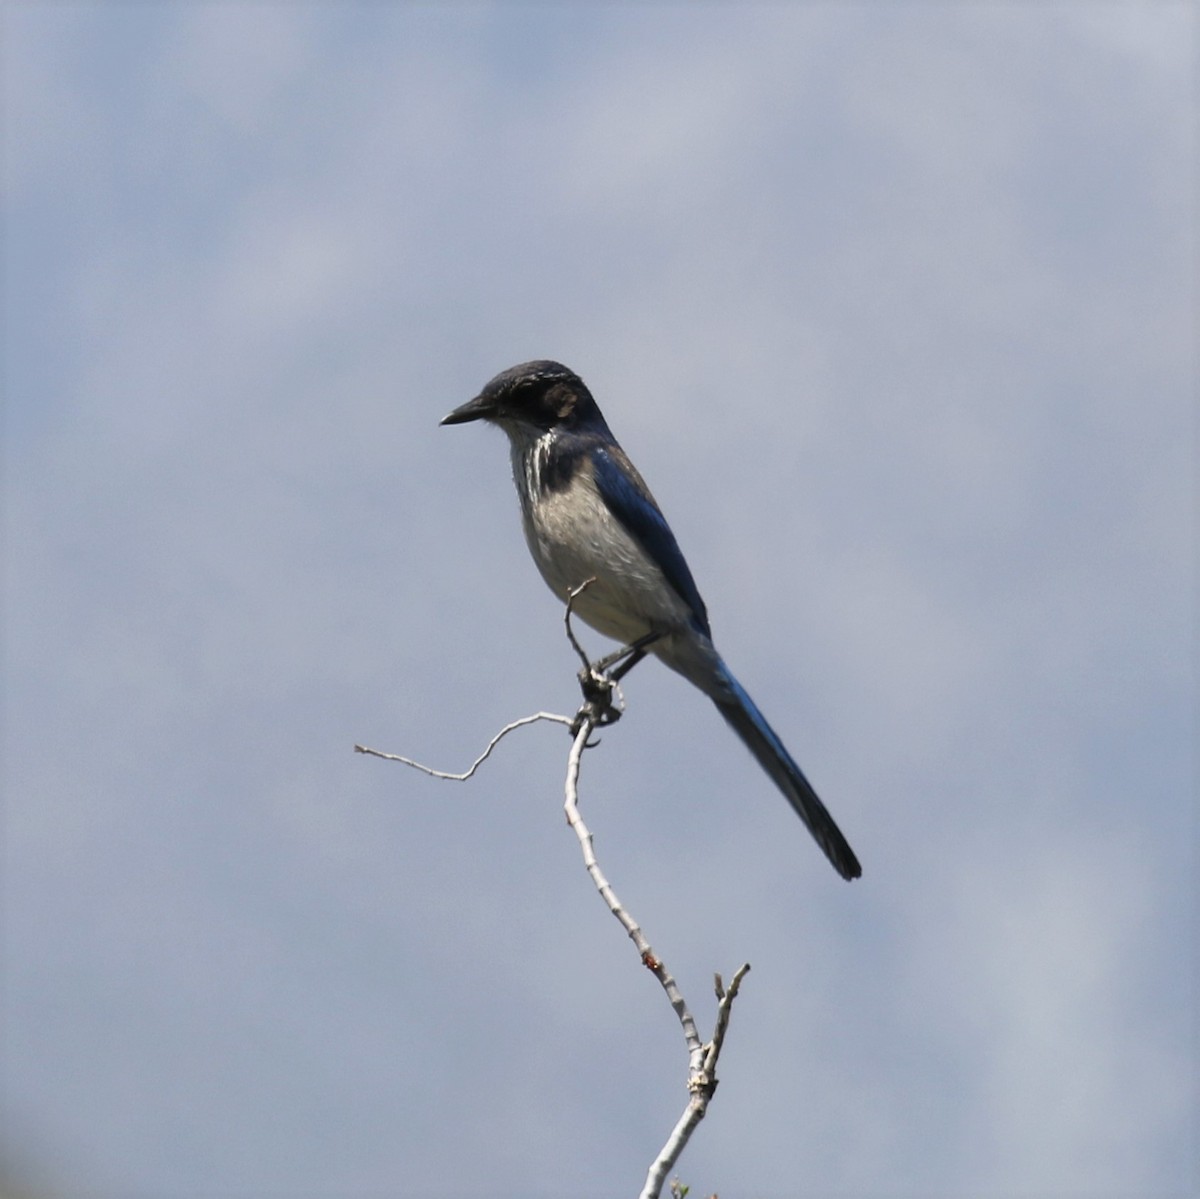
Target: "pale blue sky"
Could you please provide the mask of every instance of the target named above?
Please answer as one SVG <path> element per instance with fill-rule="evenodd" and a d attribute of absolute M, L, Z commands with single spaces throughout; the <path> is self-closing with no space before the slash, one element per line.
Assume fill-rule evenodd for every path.
<path fill-rule="evenodd" d="M 679 1172 L 695 1193 L 996 1196 L 1190 1193 L 1195 1186 L 1196 834 L 1192 764 L 1195 9 L 1181 4 L 480 5 L 23 4 L 5 7 L 5 780 L 3 892 L 3 1159 L 9 1176 L 70 1197 L 630 1195 L 685 1100 L 683 1045 L 666 1004 L 592 891 L 559 810 L 567 739 L 554 728 L 525 731 L 463 788 L 351 754 L 355 740 L 461 769 L 507 719 L 574 705 L 574 661 L 521 539 L 502 437 L 436 423 L 498 370 L 529 357 L 558 357 L 581 373 L 673 522 L 727 658 L 816 783 L 865 865 L 861 882 L 843 884 L 709 705 L 654 662 L 629 677 L 627 717 L 586 761 L 584 802 L 606 870 L 709 1026 L 711 972 L 753 962 L 723 1058 L 722 1087 Z"/>

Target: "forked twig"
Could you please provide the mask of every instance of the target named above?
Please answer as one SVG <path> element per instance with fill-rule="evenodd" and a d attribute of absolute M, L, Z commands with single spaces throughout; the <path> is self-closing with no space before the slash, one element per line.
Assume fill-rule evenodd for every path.
<path fill-rule="evenodd" d="M 704 1116 L 718 1084 L 715 1070 L 729 1022 L 733 1002 L 740 988 L 741 981 L 751 968 L 748 962 L 736 969 L 727 991 L 723 986 L 720 975 L 716 976 L 716 992 L 719 1003 L 713 1038 L 690 1059 L 688 1087 L 690 1098 L 687 1106 L 649 1170 L 639 1199 L 658 1199 L 665 1181 L 697 1126 Z"/>

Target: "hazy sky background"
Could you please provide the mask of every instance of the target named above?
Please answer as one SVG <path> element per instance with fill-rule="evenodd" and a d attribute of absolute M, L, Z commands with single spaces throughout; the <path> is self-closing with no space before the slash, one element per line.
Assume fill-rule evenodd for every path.
<path fill-rule="evenodd" d="M 559 809 L 568 738 L 551 725 L 522 732 L 465 787 L 352 754 L 355 740 L 460 770 L 507 719 L 576 705 L 575 661 L 522 542 L 502 436 L 436 422 L 503 367 L 538 356 L 580 371 L 669 516 L 708 604 L 718 645 L 820 789 L 865 866 L 861 882 L 844 884 L 707 702 L 654 662 L 629 676 L 627 717 L 585 761 L 584 804 L 606 871 L 710 1030 L 712 973 L 752 962 L 723 1058 L 720 1092 L 678 1171 L 696 1195 L 1145 1196 L 1195 1193 L 1197 840 L 1191 763 L 1196 13 L 1185 3 L 633 5 L 13 3 L 4 10 L 5 778 L 3 889 L 3 1156 L 8 1174 L 61 1194 L 139 1198 L 632 1195 L 686 1100 L 684 1046 L 667 1003 L 592 890 Z"/>

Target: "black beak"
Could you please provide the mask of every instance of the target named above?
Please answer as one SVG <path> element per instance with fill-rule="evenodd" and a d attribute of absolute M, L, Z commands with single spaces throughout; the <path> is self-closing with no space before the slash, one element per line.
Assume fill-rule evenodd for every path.
<path fill-rule="evenodd" d="M 497 411 L 494 401 L 489 397 L 479 395 L 454 410 L 440 421 L 440 425 L 455 425 L 492 417 Z"/>

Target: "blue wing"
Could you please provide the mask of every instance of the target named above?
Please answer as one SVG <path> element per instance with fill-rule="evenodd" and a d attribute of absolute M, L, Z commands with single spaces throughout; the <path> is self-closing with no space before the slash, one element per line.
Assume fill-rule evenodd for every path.
<path fill-rule="evenodd" d="M 688 606 L 697 629 L 707 637 L 711 637 L 706 608 L 670 527 L 639 474 L 621 449 L 615 446 L 594 446 L 590 453 L 596 486 L 601 497 L 626 530 L 641 546 L 660 569 L 668 582 Z"/>

